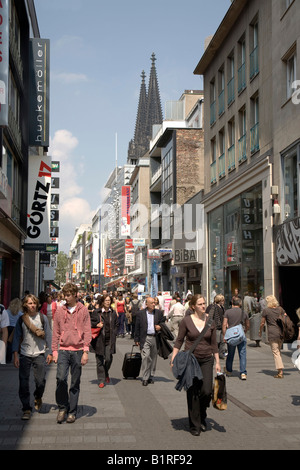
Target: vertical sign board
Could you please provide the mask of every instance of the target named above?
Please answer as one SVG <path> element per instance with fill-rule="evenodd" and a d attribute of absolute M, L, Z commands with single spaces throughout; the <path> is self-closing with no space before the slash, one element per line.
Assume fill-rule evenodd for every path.
<path fill-rule="evenodd" d="M 9 4 L 8 0 L 0 0 L 0 126 L 8 126 L 8 94 L 9 64 Z"/>
<path fill-rule="evenodd" d="M 43 244 L 48 244 L 50 241 L 49 232 L 50 234 L 50 217 L 51 195 L 51 157 L 44 155 L 45 156 L 29 155 L 29 164 L 28 203 L 27 236 L 25 246 L 32 244 L 36 245 Z"/>
<path fill-rule="evenodd" d="M 121 237 L 126 236 L 130 236 L 130 207 L 131 191 L 131 187 L 129 186 L 122 186 L 121 193 Z"/>
<path fill-rule="evenodd" d="M 33 38 L 30 41 L 30 52 L 29 56 L 30 64 L 30 81 L 29 128 L 29 145 L 34 146 L 49 147 L 49 91 L 50 59 L 50 43 L 49 39 Z"/>

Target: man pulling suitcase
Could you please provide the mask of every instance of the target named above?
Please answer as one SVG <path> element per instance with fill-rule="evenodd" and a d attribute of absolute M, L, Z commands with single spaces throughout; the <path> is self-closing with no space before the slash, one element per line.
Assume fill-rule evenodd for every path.
<path fill-rule="evenodd" d="M 146 386 L 150 383 L 154 383 L 153 379 L 156 368 L 157 356 L 157 333 L 161 328 L 160 324 L 166 321 L 162 311 L 155 309 L 155 300 L 149 296 L 146 301 L 146 308 L 140 311 L 137 315 L 135 333 L 134 338 L 135 344 L 141 348 L 142 363 L 141 366 L 142 386 Z"/>

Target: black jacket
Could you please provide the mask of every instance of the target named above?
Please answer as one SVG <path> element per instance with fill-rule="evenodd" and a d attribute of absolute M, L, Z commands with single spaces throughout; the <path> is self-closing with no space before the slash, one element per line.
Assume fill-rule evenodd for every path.
<path fill-rule="evenodd" d="M 157 335 L 157 339 L 158 355 L 164 359 L 167 359 L 172 352 L 173 351 L 173 347 L 169 344 L 168 340 L 174 340 L 174 336 L 173 335 L 169 329 L 168 326 L 163 323 L 161 323 L 161 330 L 159 331 Z"/>
<path fill-rule="evenodd" d="M 145 309 L 138 311 L 136 318 L 136 323 L 134 339 L 135 342 L 139 342 L 140 344 L 141 349 L 142 349 L 144 345 L 146 340 L 148 324 L 147 321 L 147 316 L 146 309 Z M 165 322 L 165 318 L 162 311 L 157 309 L 154 309 L 154 326 L 156 325 L 160 325 Z M 157 337 L 157 332 L 156 335 Z"/>
<path fill-rule="evenodd" d="M 114 310 L 110 310 L 110 314 L 107 316 L 102 314 L 102 309 L 95 309 L 91 314 L 91 327 L 96 328 L 98 323 L 102 320 L 105 323 L 99 334 L 96 338 L 92 340 L 91 345 L 92 349 L 95 353 L 100 355 L 104 355 L 106 340 L 105 334 L 107 330 L 109 334 L 109 342 L 111 349 L 111 354 L 116 354 L 116 340 L 119 324 L 119 322 L 117 314 Z"/>

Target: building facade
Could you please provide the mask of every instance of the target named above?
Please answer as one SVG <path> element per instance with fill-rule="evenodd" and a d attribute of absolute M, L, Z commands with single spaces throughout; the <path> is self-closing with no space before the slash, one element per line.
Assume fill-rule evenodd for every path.
<path fill-rule="evenodd" d="M 294 1 L 261 2 L 254 0 L 234 0 L 193 73 L 203 75 L 206 110 L 204 121 L 205 143 L 205 179 L 203 201 L 207 228 L 205 269 L 203 291 L 209 299 L 212 293 L 223 292 L 228 303 L 236 287 L 243 295 L 248 291 L 264 296 L 273 293 L 279 297 L 281 288 L 274 247 L 274 234 L 277 226 L 283 223 L 288 212 L 290 218 L 297 216 L 297 210 L 286 210 L 290 200 L 298 201 L 299 169 L 296 178 L 291 169 L 299 157 L 297 144 L 299 137 L 299 109 L 292 103 L 291 81 L 299 67 L 296 63 L 296 52 L 299 47 L 299 5 Z M 292 180 L 294 184 L 292 197 L 288 188 Z"/>

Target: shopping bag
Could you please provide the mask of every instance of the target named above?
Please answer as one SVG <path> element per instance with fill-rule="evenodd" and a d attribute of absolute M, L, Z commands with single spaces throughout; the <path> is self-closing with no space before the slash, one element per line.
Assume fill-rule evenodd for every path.
<path fill-rule="evenodd" d="M 214 386 L 212 403 L 215 408 L 221 410 L 226 410 L 227 408 L 227 401 L 226 382 L 225 375 L 221 373 L 218 373 L 214 380 Z"/>

